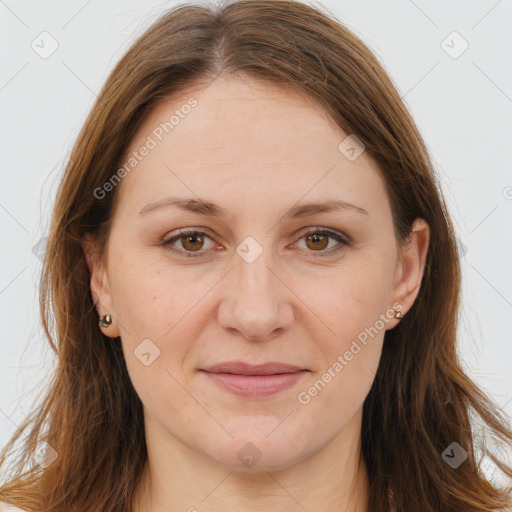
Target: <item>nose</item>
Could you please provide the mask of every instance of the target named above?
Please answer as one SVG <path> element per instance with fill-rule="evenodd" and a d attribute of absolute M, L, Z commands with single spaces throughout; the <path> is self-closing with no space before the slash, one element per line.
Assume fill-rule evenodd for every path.
<path fill-rule="evenodd" d="M 293 305 L 293 293 L 288 289 L 278 271 L 272 269 L 273 264 L 270 257 L 266 257 L 266 250 L 251 264 L 236 254 L 234 258 L 235 268 L 225 277 L 228 281 L 224 282 L 222 296 L 218 312 L 218 322 L 221 327 L 234 333 L 239 333 L 250 340 L 265 340 L 274 338 L 289 329 L 294 320 Z"/>

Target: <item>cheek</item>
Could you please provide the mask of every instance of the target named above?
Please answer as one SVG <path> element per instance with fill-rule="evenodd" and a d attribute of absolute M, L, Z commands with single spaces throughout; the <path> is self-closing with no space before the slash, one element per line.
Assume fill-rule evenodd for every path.
<path fill-rule="evenodd" d="M 207 291 L 215 285 L 215 276 L 205 276 L 201 278 L 176 267 L 172 270 L 168 263 L 152 260 L 149 254 L 140 252 L 132 255 L 129 265 L 116 267 L 113 291 L 116 315 L 122 327 L 121 332 L 122 343 L 126 362 L 132 381 L 139 394 L 145 396 L 149 402 L 169 387 L 177 386 L 172 376 L 183 382 L 183 369 L 184 363 L 200 337 L 209 313 L 204 310 L 205 301 L 201 301 Z M 170 395 L 176 397 L 179 390 L 173 389 Z"/>
<path fill-rule="evenodd" d="M 122 280 L 117 289 L 116 310 L 125 328 L 121 335 L 123 351 L 130 379 L 145 408 L 154 416 L 162 415 L 162 419 L 186 413 L 191 407 L 190 398 L 179 384 L 183 379 L 182 365 L 195 341 L 199 336 L 199 324 L 194 322 L 194 305 L 197 301 L 198 291 L 183 289 L 184 283 L 169 280 L 169 276 L 165 277 L 165 271 L 147 266 L 140 268 L 127 269 L 119 275 Z"/>
<path fill-rule="evenodd" d="M 195 278 L 188 272 L 177 267 L 172 269 L 168 263 L 156 260 L 151 253 L 142 252 L 130 258 L 130 263 L 123 266 L 119 265 L 116 270 L 113 291 L 115 309 L 118 317 L 126 329 L 125 334 L 128 338 L 132 336 L 153 338 L 160 341 L 168 337 L 170 332 L 183 320 L 187 322 L 188 312 L 193 312 L 194 306 L 207 291 L 207 284 L 204 279 Z"/>
<path fill-rule="evenodd" d="M 307 304 L 316 315 L 311 317 L 311 321 L 316 323 L 327 334 L 326 338 L 330 340 L 327 344 L 331 351 L 337 352 L 347 350 L 351 341 L 367 328 L 373 326 L 380 316 L 389 309 L 392 290 L 390 270 L 374 258 L 361 259 L 356 265 L 347 265 L 321 279 L 310 279 L 302 282 L 303 286 L 299 292 L 303 297 L 307 297 Z"/>
<path fill-rule="evenodd" d="M 379 261 L 361 261 L 359 265 L 341 269 L 327 282 L 316 287 L 317 293 L 311 295 L 308 304 L 316 315 L 310 315 L 310 333 L 315 332 L 313 324 L 323 333 L 315 340 L 322 355 L 321 359 L 316 361 L 314 378 L 301 388 L 303 400 L 298 402 L 317 410 L 315 414 L 332 416 L 334 423 L 343 422 L 361 406 L 372 384 L 379 362 L 387 323 L 394 317 L 389 302 L 391 291 L 389 273 Z"/>
<path fill-rule="evenodd" d="M 316 422 L 310 425 L 314 430 L 321 424 L 320 431 L 328 437 L 334 436 L 345 427 L 362 406 L 374 380 L 380 359 L 385 330 L 377 312 L 376 319 L 368 315 L 366 309 L 353 315 L 349 309 L 339 312 L 339 320 L 335 326 L 336 334 L 317 341 L 323 357 L 316 365 L 310 379 L 301 386 L 297 394 L 297 402 L 301 404 L 302 414 L 309 418 L 316 418 Z"/>

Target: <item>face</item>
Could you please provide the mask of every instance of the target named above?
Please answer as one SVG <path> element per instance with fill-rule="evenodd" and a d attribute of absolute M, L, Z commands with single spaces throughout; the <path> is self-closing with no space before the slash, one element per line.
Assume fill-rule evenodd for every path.
<path fill-rule="evenodd" d="M 270 470 L 292 466 L 336 442 L 353 424 L 360 425 L 362 406 L 377 370 L 385 332 L 397 324 L 392 306 L 405 313 L 415 298 L 421 278 L 426 246 L 421 244 L 422 225 L 416 224 L 413 240 L 402 250 L 395 239 L 390 206 L 383 181 L 369 155 L 339 144 L 349 135 L 338 128 L 317 104 L 287 88 L 249 79 L 221 78 L 206 86 L 193 88 L 158 105 L 131 142 L 121 183 L 117 185 L 118 202 L 103 261 L 91 262 L 91 287 L 100 315 L 111 313 L 114 323 L 103 331 L 111 337 L 120 335 L 126 363 L 135 388 L 144 405 L 147 435 L 158 431 L 171 442 L 227 468 Z M 328 202 L 332 208 L 314 206 Z"/>

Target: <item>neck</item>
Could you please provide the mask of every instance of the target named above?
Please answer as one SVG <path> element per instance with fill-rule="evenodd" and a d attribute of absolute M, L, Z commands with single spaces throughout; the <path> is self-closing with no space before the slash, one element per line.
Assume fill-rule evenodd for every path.
<path fill-rule="evenodd" d="M 276 471 L 238 471 L 220 466 L 209 458 L 190 449 L 150 419 L 146 419 L 146 423 L 151 422 L 151 429 L 146 425 L 147 439 L 148 459 L 135 494 L 134 512 L 214 512 L 220 510 L 227 512 L 243 511 L 293 512 L 304 510 L 311 512 L 324 512 L 329 509 L 341 512 L 368 512 L 368 485 L 367 470 L 361 456 L 360 441 L 361 411 L 360 410 L 343 431 L 328 444 L 306 458 L 284 469 Z"/>

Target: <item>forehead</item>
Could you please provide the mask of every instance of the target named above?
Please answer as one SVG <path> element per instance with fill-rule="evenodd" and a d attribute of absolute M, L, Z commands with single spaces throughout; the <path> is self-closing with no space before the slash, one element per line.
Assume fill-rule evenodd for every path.
<path fill-rule="evenodd" d="M 352 162 L 339 150 L 340 143 L 349 135 L 339 128 L 315 100 L 297 92 L 288 86 L 264 81 L 237 77 L 222 77 L 207 85 L 196 85 L 160 102 L 143 123 L 131 142 L 125 159 L 145 146 L 151 146 L 122 183 L 122 196 L 141 207 L 144 201 L 157 200 L 168 194 L 180 193 L 215 198 L 215 202 L 233 202 L 244 203 L 262 195 L 268 198 L 267 208 L 273 209 L 273 197 L 280 206 L 284 200 L 283 191 L 290 202 L 323 198 L 327 193 L 332 197 L 338 189 L 339 195 L 357 199 L 363 208 L 386 199 L 382 180 L 373 161 L 364 152 Z"/>
<path fill-rule="evenodd" d="M 308 140 L 316 141 L 327 134 L 336 142 L 343 133 L 315 100 L 283 84 L 239 77 L 215 79 L 211 84 L 198 85 L 161 102 L 143 124 L 133 145 L 137 145 L 145 135 L 163 129 L 162 140 L 159 144 L 176 153 L 187 148 L 202 149 L 198 157 L 207 159 L 226 149 L 232 154 L 238 148 L 243 151 L 246 158 L 272 158 L 291 149 L 298 150 L 297 141 L 303 140 L 305 154 L 312 158 L 313 144 L 307 144 Z M 326 140 L 319 151 L 332 144 L 332 140 Z M 172 126 L 164 124 L 171 120 L 173 112 Z M 196 104 L 192 107 L 187 107 L 192 103 Z M 251 142 L 251 147 L 244 147 Z"/>

